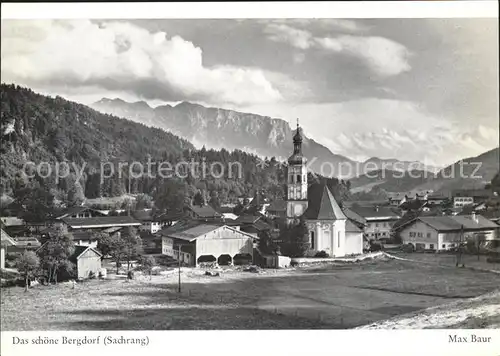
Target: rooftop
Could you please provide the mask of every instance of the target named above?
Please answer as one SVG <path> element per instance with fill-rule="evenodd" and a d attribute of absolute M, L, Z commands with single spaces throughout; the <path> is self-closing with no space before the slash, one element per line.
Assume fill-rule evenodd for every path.
<path fill-rule="evenodd" d="M 286 211 L 286 205 L 287 205 L 286 201 L 282 200 L 275 200 L 274 202 L 273 200 L 267 208 L 267 211 L 270 212 L 280 212 Z"/>
<path fill-rule="evenodd" d="M 344 208 L 343 211 L 346 216 L 349 220 L 352 220 L 362 225 L 366 225 L 367 222 L 365 218 L 353 211 L 352 209 L 348 208 Z"/>
<path fill-rule="evenodd" d="M 70 261 L 75 262 L 78 258 L 81 255 L 86 251 L 89 249 L 90 249 L 97 253 L 97 254 L 102 256 L 102 254 L 97 250 L 93 248 L 88 246 L 83 246 L 77 245 L 74 247 L 74 251 L 73 253 L 69 258 Z"/>
<path fill-rule="evenodd" d="M 345 231 L 348 232 L 359 233 L 363 231 L 362 229 L 361 229 L 354 223 L 350 220 L 348 219 L 346 222 Z"/>
<path fill-rule="evenodd" d="M 498 228 L 498 225 L 491 221 L 480 215 L 476 215 L 476 222 L 471 215 L 467 216 L 425 216 L 419 217 L 413 220 L 409 223 L 419 220 L 437 230 L 438 231 L 460 231 L 463 225 L 464 230 L 475 230 L 494 229 Z"/>
<path fill-rule="evenodd" d="M 367 207 L 357 206 L 352 206 L 350 209 L 352 212 L 365 219 L 380 218 L 392 218 L 396 219 L 401 216 L 393 210 L 393 208 L 385 206 L 378 207 L 374 206 Z"/>
<path fill-rule="evenodd" d="M 262 218 L 261 216 L 251 215 L 240 215 L 235 221 L 235 223 L 244 224 L 253 224 L 260 220 Z"/>
<path fill-rule="evenodd" d="M 142 224 L 133 218 L 129 216 L 106 216 L 104 217 L 80 218 L 63 218 L 62 221 L 72 228 L 93 227 L 103 227 L 126 226 L 138 226 Z"/>
<path fill-rule="evenodd" d="M 209 205 L 198 206 L 195 205 L 188 208 L 193 211 L 198 217 L 202 218 L 206 218 L 221 217 L 221 214 L 219 213 L 215 210 Z"/>
<path fill-rule="evenodd" d="M 3 229 L 0 229 L 1 245 L 4 246 L 12 246 L 16 245 L 16 241 L 9 236 Z"/>
<path fill-rule="evenodd" d="M 495 193 L 491 190 L 487 189 L 459 189 L 461 190 L 457 190 L 453 191 L 453 196 L 456 197 L 493 197 Z"/>
<path fill-rule="evenodd" d="M 345 215 L 331 192 L 325 184 L 316 184 L 309 187 L 308 192 L 308 207 L 304 214 L 305 219 L 318 220 L 335 220 L 346 219 L 346 215 Z"/>
<path fill-rule="evenodd" d="M 175 238 L 187 241 L 193 241 L 200 236 L 206 234 L 223 226 L 223 224 L 209 224 L 197 221 L 191 221 L 187 220 L 185 221 L 179 222 L 171 227 L 167 227 L 159 231 L 157 234 L 161 236 Z"/>

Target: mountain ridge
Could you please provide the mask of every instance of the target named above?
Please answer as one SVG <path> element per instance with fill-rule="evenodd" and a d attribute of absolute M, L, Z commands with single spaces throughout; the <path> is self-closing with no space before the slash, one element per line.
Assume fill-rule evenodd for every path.
<path fill-rule="evenodd" d="M 242 149 L 263 157 L 277 157 L 285 160 L 292 152 L 292 137 L 295 131 L 290 126 L 288 122 L 283 119 L 215 107 L 206 107 L 200 104 L 183 101 L 174 105 L 161 105 L 154 107 L 143 107 L 121 100 L 103 98 L 90 106 L 102 112 L 126 118 L 152 126 L 167 130 L 188 140 L 197 146 L 205 146 L 216 149 Z M 318 173 L 326 175 L 343 175 L 343 178 L 352 178 L 373 170 L 393 168 L 395 164 L 405 170 L 413 166 L 434 172 L 440 168 L 426 165 L 417 161 L 401 161 L 395 158 L 385 159 L 373 157 L 362 163 L 345 156 L 333 153 L 330 149 L 313 139 L 307 137 L 303 132 L 303 152 L 310 162 L 310 167 Z"/>

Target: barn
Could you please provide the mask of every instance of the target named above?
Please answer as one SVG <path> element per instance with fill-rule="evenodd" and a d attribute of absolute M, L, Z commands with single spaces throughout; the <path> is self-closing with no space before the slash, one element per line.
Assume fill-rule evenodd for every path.
<path fill-rule="evenodd" d="M 225 264 L 237 263 L 240 261 L 252 262 L 253 258 L 253 248 L 256 237 L 247 233 L 240 231 L 236 228 L 221 224 L 210 224 L 205 222 L 195 221 L 185 221 L 161 230 L 157 233 L 162 239 L 162 254 L 178 259 L 179 249 L 181 253 L 180 256 L 181 261 L 189 265 L 196 266 L 200 263 L 205 262 L 214 262 L 222 265 Z"/>
<path fill-rule="evenodd" d="M 70 257 L 70 261 L 74 263 L 76 268 L 76 274 L 78 279 L 85 279 L 89 278 L 90 274 L 93 273 L 97 277 L 101 268 L 101 262 L 102 254 L 91 246 L 75 246 L 74 252 Z"/>

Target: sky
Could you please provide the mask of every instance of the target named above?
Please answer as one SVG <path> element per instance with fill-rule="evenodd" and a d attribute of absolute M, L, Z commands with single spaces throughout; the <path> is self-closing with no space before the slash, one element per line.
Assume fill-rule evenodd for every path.
<path fill-rule="evenodd" d="M 499 145 L 499 107 L 498 18 L 452 19 L 262 19 L 208 20 L 204 19 L 154 20 L 1 20 L 1 82 L 23 85 L 48 95 L 59 95 L 88 105 L 104 97 L 119 98 L 129 101 L 145 100 L 153 106 L 186 101 L 285 119 L 293 125 L 298 117 L 306 135 L 325 145 L 333 152 L 359 161 L 372 157 L 417 160 L 430 165 L 446 165 L 459 159 L 478 155 Z"/>

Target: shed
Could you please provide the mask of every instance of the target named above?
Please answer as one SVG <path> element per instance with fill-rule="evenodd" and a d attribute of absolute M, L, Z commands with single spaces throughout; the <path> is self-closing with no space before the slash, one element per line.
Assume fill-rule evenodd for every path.
<path fill-rule="evenodd" d="M 75 246 L 75 249 L 73 253 L 70 257 L 70 261 L 74 263 L 76 268 L 76 275 L 78 279 L 85 279 L 90 277 L 91 271 L 96 277 L 101 269 L 101 262 L 102 254 L 95 249 L 89 246 Z"/>

